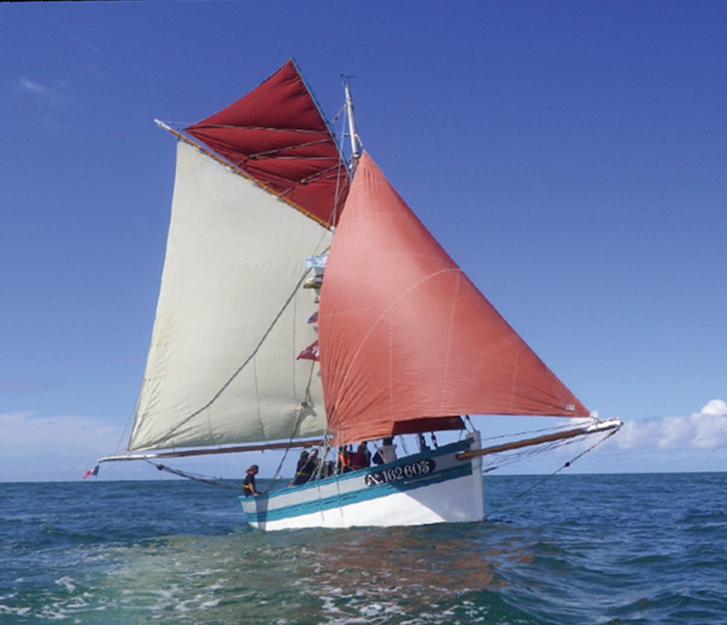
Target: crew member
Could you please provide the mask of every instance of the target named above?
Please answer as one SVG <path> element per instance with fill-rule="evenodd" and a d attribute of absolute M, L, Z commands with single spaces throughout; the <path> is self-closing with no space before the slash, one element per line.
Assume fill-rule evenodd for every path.
<path fill-rule="evenodd" d="M 247 470 L 246 475 L 243 481 L 243 491 L 245 496 L 247 497 L 260 494 L 256 489 L 255 475 L 259 472 L 259 466 L 254 464 Z"/>

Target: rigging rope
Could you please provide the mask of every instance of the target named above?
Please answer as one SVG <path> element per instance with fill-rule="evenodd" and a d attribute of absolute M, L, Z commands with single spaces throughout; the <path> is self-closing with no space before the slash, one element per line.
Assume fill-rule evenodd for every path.
<path fill-rule="evenodd" d="M 273 482 L 279 478 L 282 468 L 297 432 L 301 416 L 304 410 L 308 406 L 306 401 L 300 403 L 296 416 L 296 418 L 292 432 L 288 442 L 289 446 L 285 450 L 282 458 L 272 478 Z M 310 387 L 312 382 L 316 361 L 311 361 L 310 373 L 306 387 L 305 396 L 308 397 L 310 392 Z"/>
<path fill-rule="evenodd" d="M 146 462 L 156 467 L 160 471 L 164 471 L 177 476 L 215 486 L 235 490 L 242 490 L 242 487 L 235 486 L 210 478 L 200 475 L 172 468 L 162 464 L 155 463 L 145 458 Z"/>
<path fill-rule="evenodd" d="M 575 456 L 574 458 L 567 462 L 550 474 L 545 475 L 523 491 L 515 495 L 498 506 L 495 507 L 485 515 L 485 519 L 491 516 L 493 512 L 499 511 L 525 496 L 536 487 L 541 485 L 547 480 L 551 478 L 570 466 L 575 462 L 604 442 L 613 435 L 617 433 L 618 429 L 608 433 L 601 439 Z M 540 449 L 535 453 L 541 453 L 546 450 L 564 444 L 572 444 L 576 439 L 570 441 L 562 442 Z M 484 472 L 488 472 L 496 470 L 500 466 L 493 466 Z M 518 454 L 519 457 L 526 454 Z"/>

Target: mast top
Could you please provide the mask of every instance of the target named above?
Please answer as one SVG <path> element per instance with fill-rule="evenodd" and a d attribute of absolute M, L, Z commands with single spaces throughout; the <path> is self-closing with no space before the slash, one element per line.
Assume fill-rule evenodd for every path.
<path fill-rule="evenodd" d="M 353 102 L 350 89 L 350 77 L 344 76 L 343 82 L 345 97 L 345 105 L 346 115 L 348 119 L 348 131 L 351 149 L 351 158 L 350 169 L 355 169 L 362 152 L 363 146 L 356 128 Z"/>

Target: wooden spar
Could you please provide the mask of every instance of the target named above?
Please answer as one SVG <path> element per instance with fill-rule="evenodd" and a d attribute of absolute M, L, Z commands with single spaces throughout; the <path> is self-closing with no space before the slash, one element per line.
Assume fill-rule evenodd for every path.
<path fill-rule="evenodd" d="M 155 119 L 155 123 L 172 134 L 178 139 L 199 150 L 222 165 L 228 168 L 271 194 L 305 215 L 327 229 L 331 228 L 329 223 L 305 209 L 259 181 L 231 162 L 223 158 L 203 145 L 191 139 L 184 134 L 172 128 L 162 121 Z"/>
<path fill-rule="evenodd" d="M 154 453 L 129 454 L 113 456 L 104 456 L 96 461 L 100 463 L 103 462 L 133 460 L 145 460 L 157 458 L 174 458 L 231 453 L 238 453 L 254 451 L 262 451 L 276 449 L 284 449 L 300 447 L 311 447 L 324 444 L 322 440 L 308 440 L 306 441 L 297 441 L 293 443 L 286 442 L 255 445 L 230 447 L 210 449 L 195 449 Z"/>
<path fill-rule="evenodd" d="M 475 457 L 508 451 L 536 445 L 548 443 L 611 430 L 618 430 L 622 425 L 621 421 L 615 419 L 611 419 L 606 421 L 600 422 L 583 427 L 556 433 L 488 447 L 469 451 L 461 453 L 455 457 L 459 460 L 466 460 Z"/>

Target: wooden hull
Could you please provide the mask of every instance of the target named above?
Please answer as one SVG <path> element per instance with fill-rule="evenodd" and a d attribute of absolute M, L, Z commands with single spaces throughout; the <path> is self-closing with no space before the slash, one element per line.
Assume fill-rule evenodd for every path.
<path fill-rule="evenodd" d="M 262 530 L 322 527 L 328 528 L 406 526 L 448 522 L 470 522 L 483 520 L 484 514 L 481 462 L 479 457 L 463 461 L 456 458 L 457 454 L 479 446 L 479 433 L 473 433 L 465 440 L 403 458 L 391 463 L 314 481 L 307 484 L 248 498 L 240 497 L 249 524 Z"/>

